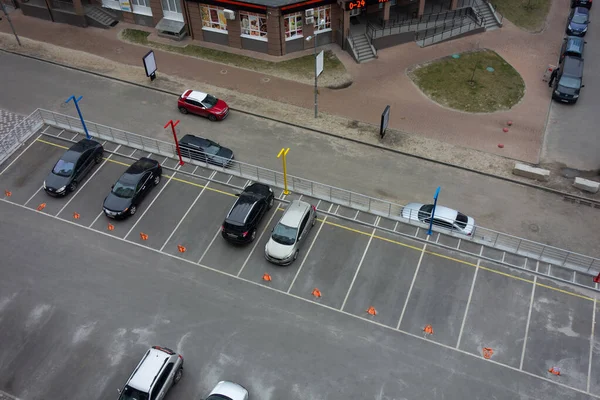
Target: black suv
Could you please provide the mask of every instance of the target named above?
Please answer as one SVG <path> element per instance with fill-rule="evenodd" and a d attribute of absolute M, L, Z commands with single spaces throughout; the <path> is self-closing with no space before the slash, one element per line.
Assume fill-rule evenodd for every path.
<path fill-rule="evenodd" d="M 582 83 L 584 63 L 582 59 L 578 57 L 566 56 L 563 60 L 554 83 L 552 98 L 556 100 L 567 103 L 576 103 L 579 97 L 580 89 L 584 87 Z"/>
<path fill-rule="evenodd" d="M 227 215 L 222 227 L 222 234 L 223 238 L 232 243 L 248 243 L 253 241 L 256 237 L 257 227 L 267 211 L 274 205 L 274 194 L 272 190 L 269 186 L 259 183 L 253 183 L 245 188 L 243 192 L 238 194 L 238 198 Z"/>
<path fill-rule="evenodd" d="M 571 0 L 571 8 L 580 7 L 584 7 L 590 9 L 591 9 L 592 5 L 592 0 Z"/>

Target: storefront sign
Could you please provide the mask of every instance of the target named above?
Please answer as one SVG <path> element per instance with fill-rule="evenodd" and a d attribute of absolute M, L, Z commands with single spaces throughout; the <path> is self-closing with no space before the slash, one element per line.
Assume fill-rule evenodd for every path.
<path fill-rule="evenodd" d="M 350 10 L 363 8 L 369 5 L 371 5 L 388 2 L 390 0 L 352 0 L 345 3 L 345 10 Z"/>
<path fill-rule="evenodd" d="M 132 8 L 129 0 L 119 0 L 121 11 L 130 12 L 132 12 Z"/>

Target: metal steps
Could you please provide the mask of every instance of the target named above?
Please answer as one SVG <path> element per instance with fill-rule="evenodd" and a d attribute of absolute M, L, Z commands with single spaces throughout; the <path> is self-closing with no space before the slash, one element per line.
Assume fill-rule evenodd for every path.
<path fill-rule="evenodd" d="M 483 20 L 483 26 L 485 27 L 486 31 L 493 30 L 500 28 L 502 24 L 498 22 L 494 12 L 489 3 L 482 0 L 476 0 L 474 3 L 474 7 L 478 13 L 479 13 Z"/>
<path fill-rule="evenodd" d="M 108 11 L 102 8 L 94 6 L 89 6 L 85 8 L 85 15 L 87 20 L 90 25 L 101 28 L 107 29 L 114 26 L 118 24 L 118 19 Z"/>
<path fill-rule="evenodd" d="M 368 40 L 367 36 L 364 34 L 354 38 L 354 45 L 353 49 L 355 53 L 358 62 L 361 63 L 367 62 L 375 59 L 376 55 L 373 50 Z"/>

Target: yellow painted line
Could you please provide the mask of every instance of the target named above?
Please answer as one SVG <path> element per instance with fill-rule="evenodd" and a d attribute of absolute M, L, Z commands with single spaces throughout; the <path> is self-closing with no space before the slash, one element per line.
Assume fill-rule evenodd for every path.
<path fill-rule="evenodd" d="M 516 276 L 509 273 L 502 272 L 489 267 L 485 267 L 480 265 L 479 268 L 502 276 L 529 283 L 565 294 L 591 301 L 595 300 L 587 296 L 535 282 L 532 280 Z M 234 194 L 185 180 L 173 177 L 172 180 L 202 188 L 218 193 L 233 197 L 237 197 Z M 465 265 L 476 267 L 478 266 L 473 263 L 438 253 L 429 251 L 425 251 L 425 253 Z M 371 236 L 371 233 L 365 232 L 357 229 L 327 221 L 321 219 L 317 219 L 319 222 L 336 227 L 367 236 Z M 422 252 L 421 248 L 403 243 L 395 240 L 375 235 L 374 238 Z M 41 139 L 37 139 L 37 141 L 60 148 L 67 149 L 69 147 L 64 146 Z M 130 166 L 128 164 L 111 159 L 107 161 L 126 166 Z M 281 208 L 277 208 L 278 211 L 285 211 Z M 163 175 L 168 178 L 172 178 L 168 175 Z"/>

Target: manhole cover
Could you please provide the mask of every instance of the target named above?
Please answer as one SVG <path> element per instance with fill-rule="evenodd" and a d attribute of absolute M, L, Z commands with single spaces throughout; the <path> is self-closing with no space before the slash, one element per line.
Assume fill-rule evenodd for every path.
<path fill-rule="evenodd" d="M 270 78 L 264 77 L 266 78 L 262 78 L 262 82 L 265 82 L 266 83 L 270 81 Z"/>
<path fill-rule="evenodd" d="M 460 54 L 453 54 L 452 57 L 454 59 L 458 59 L 460 58 Z"/>
<path fill-rule="evenodd" d="M 227 70 L 224 69 L 219 72 L 222 74 L 227 74 Z"/>
<path fill-rule="evenodd" d="M 493 72 L 495 71 L 493 67 L 488 67 L 485 69 L 489 72 Z"/>
<path fill-rule="evenodd" d="M 540 229 L 538 225 L 533 223 L 529 225 L 529 229 L 533 232 L 535 233 L 539 232 Z"/>

